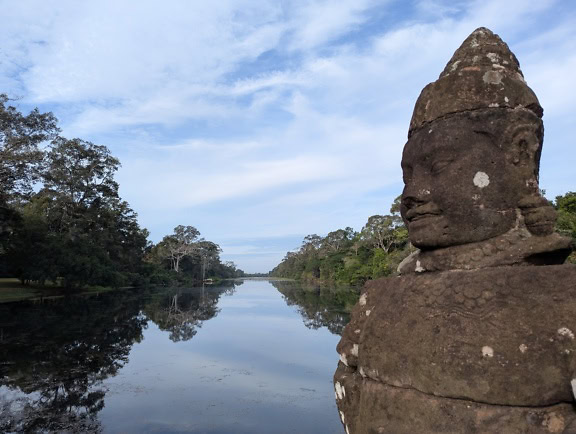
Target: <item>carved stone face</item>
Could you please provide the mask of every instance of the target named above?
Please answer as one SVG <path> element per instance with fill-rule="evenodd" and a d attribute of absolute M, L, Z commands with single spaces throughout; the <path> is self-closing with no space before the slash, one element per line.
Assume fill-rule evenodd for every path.
<path fill-rule="evenodd" d="M 532 133 L 527 145 L 526 140 L 509 139 L 520 143 L 499 143 L 505 138 L 502 125 L 511 125 L 501 120 L 507 116 L 500 113 L 482 117 L 477 114 L 461 113 L 435 122 L 414 132 L 405 146 L 402 161 L 402 166 L 405 185 L 402 196 L 401 214 L 408 228 L 411 242 L 420 249 L 430 249 L 481 241 L 503 234 L 516 225 L 518 201 L 536 187 L 534 162 L 540 156 L 531 151 L 523 153 L 518 149 L 538 147 L 538 138 Z"/>

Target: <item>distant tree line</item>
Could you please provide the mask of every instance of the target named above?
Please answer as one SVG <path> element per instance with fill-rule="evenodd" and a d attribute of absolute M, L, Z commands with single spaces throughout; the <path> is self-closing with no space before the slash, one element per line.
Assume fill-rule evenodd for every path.
<path fill-rule="evenodd" d="M 180 225 L 174 228 L 173 234 L 165 236 L 158 244 L 149 246 L 144 256 L 144 262 L 152 266 L 155 271 L 150 277 L 151 283 L 167 285 L 176 282 L 182 284 L 188 284 L 209 279 L 217 279 L 242 277 L 246 274 L 231 261 L 221 262 L 220 257 L 221 249 L 217 244 L 200 237 L 200 233 L 195 227 Z"/>
<path fill-rule="evenodd" d="M 300 248 L 295 251 L 288 252 L 282 262 L 270 272 L 270 276 L 290 278 L 304 281 L 358 285 L 368 280 L 395 274 L 398 264 L 415 248 L 408 242 L 408 232 L 400 216 L 400 197 L 397 197 L 391 207 L 389 215 L 372 215 L 359 233 L 349 227 L 330 232 L 324 237 L 314 234 L 305 237 Z M 558 197 L 552 203 L 558 213 L 556 231 L 573 239 L 576 245 L 576 192 L 570 192 Z M 576 263 L 576 254 L 572 253 L 567 262 Z"/>
<path fill-rule="evenodd" d="M 149 282 L 167 284 L 171 282 L 189 283 L 204 278 L 234 277 L 243 273 L 231 263 L 222 264 L 219 257 L 220 249 L 216 244 L 199 238 L 200 232 L 192 226 L 178 226 L 173 235 L 166 236 L 157 246 L 148 241 L 148 231 L 139 226 L 136 213 L 119 195 L 119 186 L 114 177 L 120 166 L 119 160 L 112 156 L 108 148 L 78 138 L 68 139 L 61 136 L 57 120 L 52 113 L 42 113 L 35 109 L 28 114 L 21 113 L 5 94 L 0 94 L 0 275 L 18 277 L 23 283 L 52 284 L 75 290 L 87 285 L 115 286 L 141 285 Z"/>
<path fill-rule="evenodd" d="M 305 237 L 300 248 L 296 251 L 288 252 L 282 262 L 271 271 L 270 275 L 276 277 L 284 277 L 302 280 L 356 285 L 361 284 L 367 280 L 389 275 L 395 272 L 397 266 L 413 249 L 408 241 L 408 232 L 400 216 L 400 198 L 398 197 L 391 206 L 390 215 L 372 215 L 359 233 L 349 227 L 332 231 L 323 237 L 316 234 L 309 235 Z"/>

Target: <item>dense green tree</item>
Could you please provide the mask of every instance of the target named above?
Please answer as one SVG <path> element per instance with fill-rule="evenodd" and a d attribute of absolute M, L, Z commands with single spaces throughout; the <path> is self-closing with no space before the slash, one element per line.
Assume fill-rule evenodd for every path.
<path fill-rule="evenodd" d="M 409 253 L 410 247 L 408 242 L 407 231 L 399 214 L 399 198 L 397 198 L 391 208 L 391 215 L 376 215 L 370 217 L 360 233 L 355 232 L 352 228 L 348 227 L 330 232 L 324 237 L 314 234 L 305 237 L 299 250 L 294 252 L 288 252 L 282 262 L 269 273 L 273 276 L 285 277 L 304 280 L 342 283 L 355 285 L 360 284 L 367 280 L 389 275 L 394 273 L 399 262 Z"/>
<path fill-rule="evenodd" d="M 380 248 L 387 253 L 393 248 L 400 247 L 407 242 L 407 232 L 402 221 L 399 217 L 392 215 L 372 215 L 368 220 L 361 232 L 361 239 L 372 247 Z"/>
<path fill-rule="evenodd" d="M 312 235 L 307 235 L 302 242 L 301 251 L 307 252 L 311 252 L 319 250 L 322 246 L 323 238 L 316 234 L 310 234 Z"/>
<path fill-rule="evenodd" d="M 112 207 L 114 202 L 119 201 L 118 184 L 113 178 L 120 165 L 119 161 L 111 155 L 109 150 L 104 146 L 94 145 L 93 143 L 77 139 L 70 140 L 59 137 L 53 143 L 50 150 L 46 155 L 42 176 L 44 187 L 39 191 L 39 196 L 49 198 L 51 209 L 47 210 L 54 230 L 60 233 L 66 232 L 73 237 L 77 232 L 88 230 L 92 227 L 83 227 L 83 224 L 98 224 L 101 211 Z"/>
<path fill-rule="evenodd" d="M 50 113 L 41 113 L 36 109 L 26 115 L 21 113 L 15 106 L 9 104 L 10 100 L 5 94 L 0 94 L 0 273 L 4 274 L 9 273 L 9 265 L 6 260 L 6 252 L 13 240 L 13 232 L 21 221 L 20 213 L 17 207 L 32 194 L 34 184 L 39 180 L 41 164 L 43 157 L 42 145 L 55 138 L 58 133 L 56 118 Z"/>
<path fill-rule="evenodd" d="M 166 285 L 192 285 L 207 278 L 216 279 L 243 277 L 245 273 L 232 262 L 222 263 L 220 257 L 221 249 L 217 244 L 199 237 L 200 232 L 192 226 L 179 225 L 174 230 L 174 234 L 165 236 L 161 242 L 150 247 L 145 256 L 145 261 L 157 268 L 152 279 L 153 283 L 158 283 Z"/>
<path fill-rule="evenodd" d="M 196 253 L 198 256 L 201 264 L 202 274 L 202 280 L 206 279 L 206 273 L 210 265 L 216 262 L 219 262 L 220 260 L 219 254 L 221 253 L 221 248 L 216 244 L 209 241 L 203 240 L 197 243 L 197 248 Z"/>
<path fill-rule="evenodd" d="M 13 232 L 12 243 L 7 249 L 7 257 L 14 273 L 23 281 L 36 281 L 42 284 L 47 280 L 58 281 L 68 288 L 79 288 L 87 284 L 119 286 L 132 282 L 129 276 L 137 273 L 146 245 L 147 232 L 138 226 L 136 213 L 118 196 L 118 185 L 113 177 L 120 164 L 104 146 L 100 146 L 78 139 L 69 140 L 59 137 L 54 140 L 44 158 L 41 174 L 42 188 L 20 207 L 22 222 Z"/>
<path fill-rule="evenodd" d="M 555 202 L 555 207 L 558 214 L 556 227 L 559 232 L 570 236 L 576 240 L 576 192 L 569 192 L 562 196 L 557 196 Z"/>
<path fill-rule="evenodd" d="M 337 252 L 350 246 L 355 233 L 351 227 L 347 227 L 344 229 L 339 229 L 335 231 L 329 232 L 325 238 L 324 237 L 321 244 L 322 248 L 333 252 Z"/>
<path fill-rule="evenodd" d="M 8 105 L 9 99 L 5 94 L 0 94 L 0 207 L 28 196 L 32 193 L 33 184 L 39 179 L 39 170 L 43 155 L 40 145 L 55 138 L 59 131 L 56 118 L 50 113 L 40 113 L 36 108 L 27 115 L 22 114 L 15 106 Z"/>
<path fill-rule="evenodd" d="M 564 195 L 557 196 L 554 204 L 557 211 L 557 217 L 556 230 L 560 233 L 572 237 L 576 246 L 576 192 L 569 192 Z M 569 262 L 576 263 L 576 252 L 573 252 L 568 259 Z"/>

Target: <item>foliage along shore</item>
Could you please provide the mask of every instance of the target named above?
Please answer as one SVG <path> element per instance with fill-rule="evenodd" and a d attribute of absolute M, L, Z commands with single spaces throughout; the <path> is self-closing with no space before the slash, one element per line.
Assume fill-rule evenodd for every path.
<path fill-rule="evenodd" d="M 149 232 L 139 226 L 136 212 L 119 195 L 119 186 L 114 177 L 120 166 L 119 160 L 112 155 L 107 147 L 76 138 L 68 139 L 60 135 L 57 118 L 51 113 L 42 113 L 35 109 L 28 114 L 22 114 L 6 95 L 0 93 L 0 277 L 17 277 L 23 285 L 49 289 L 59 286 L 69 292 L 76 292 L 90 286 L 119 287 L 149 285 L 194 285 L 206 279 L 219 279 L 239 277 L 245 274 L 230 262 L 222 263 L 219 255 L 221 251 L 218 245 L 201 237 L 196 227 L 179 225 L 157 245 L 147 240 Z"/>
<path fill-rule="evenodd" d="M 282 262 L 269 273 L 273 277 L 285 277 L 317 284 L 334 284 L 361 285 L 368 280 L 395 274 L 398 264 L 415 249 L 409 242 L 407 229 L 400 215 L 400 197 L 397 197 L 391 207 L 389 215 L 375 215 L 370 217 L 359 233 L 349 227 L 330 232 L 324 237 L 314 234 L 305 237 L 300 248 L 295 251 L 288 252 Z M 557 213 L 556 231 L 573 239 L 576 246 L 576 192 L 570 192 L 557 197 L 553 203 Z M 567 261 L 576 264 L 576 255 L 574 251 Z"/>
<path fill-rule="evenodd" d="M 400 216 L 400 199 L 398 196 L 390 208 L 390 215 L 372 215 L 359 233 L 349 227 L 332 231 L 323 237 L 316 234 L 307 235 L 297 251 L 288 252 L 282 262 L 269 273 L 274 277 L 286 277 L 317 284 L 333 284 L 360 285 L 368 280 L 390 275 L 394 272 L 397 266 L 413 249 L 408 240 L 408 232 Z"/>

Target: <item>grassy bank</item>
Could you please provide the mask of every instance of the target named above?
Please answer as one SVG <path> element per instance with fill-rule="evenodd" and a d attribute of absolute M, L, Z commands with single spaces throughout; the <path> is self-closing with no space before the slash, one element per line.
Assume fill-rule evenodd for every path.
<path fill-rule="evenodd" d="M 0 303 L 5 303 L 25 300 L 29 300 L 51 298 L 62 297 L 66 294 L 64 288 L 57 287 L 29 285 L 22 285 L 18 279 L 14 278 L 0 278 Z M 87 287 L 78 292 L 78 294 L 93 294 L 115 290 L 113 289 L 115 288 L 95 286 Z"/>
<path fill-rule="evenodd" d="M 35 298 L 41 296 L 41 291 L 36 288 L 28 286 L 23 286 L 18 279 L 12 278 L 0 278 L 0 303 L 6 302 L 17 301 L 27 299 Z"/>

